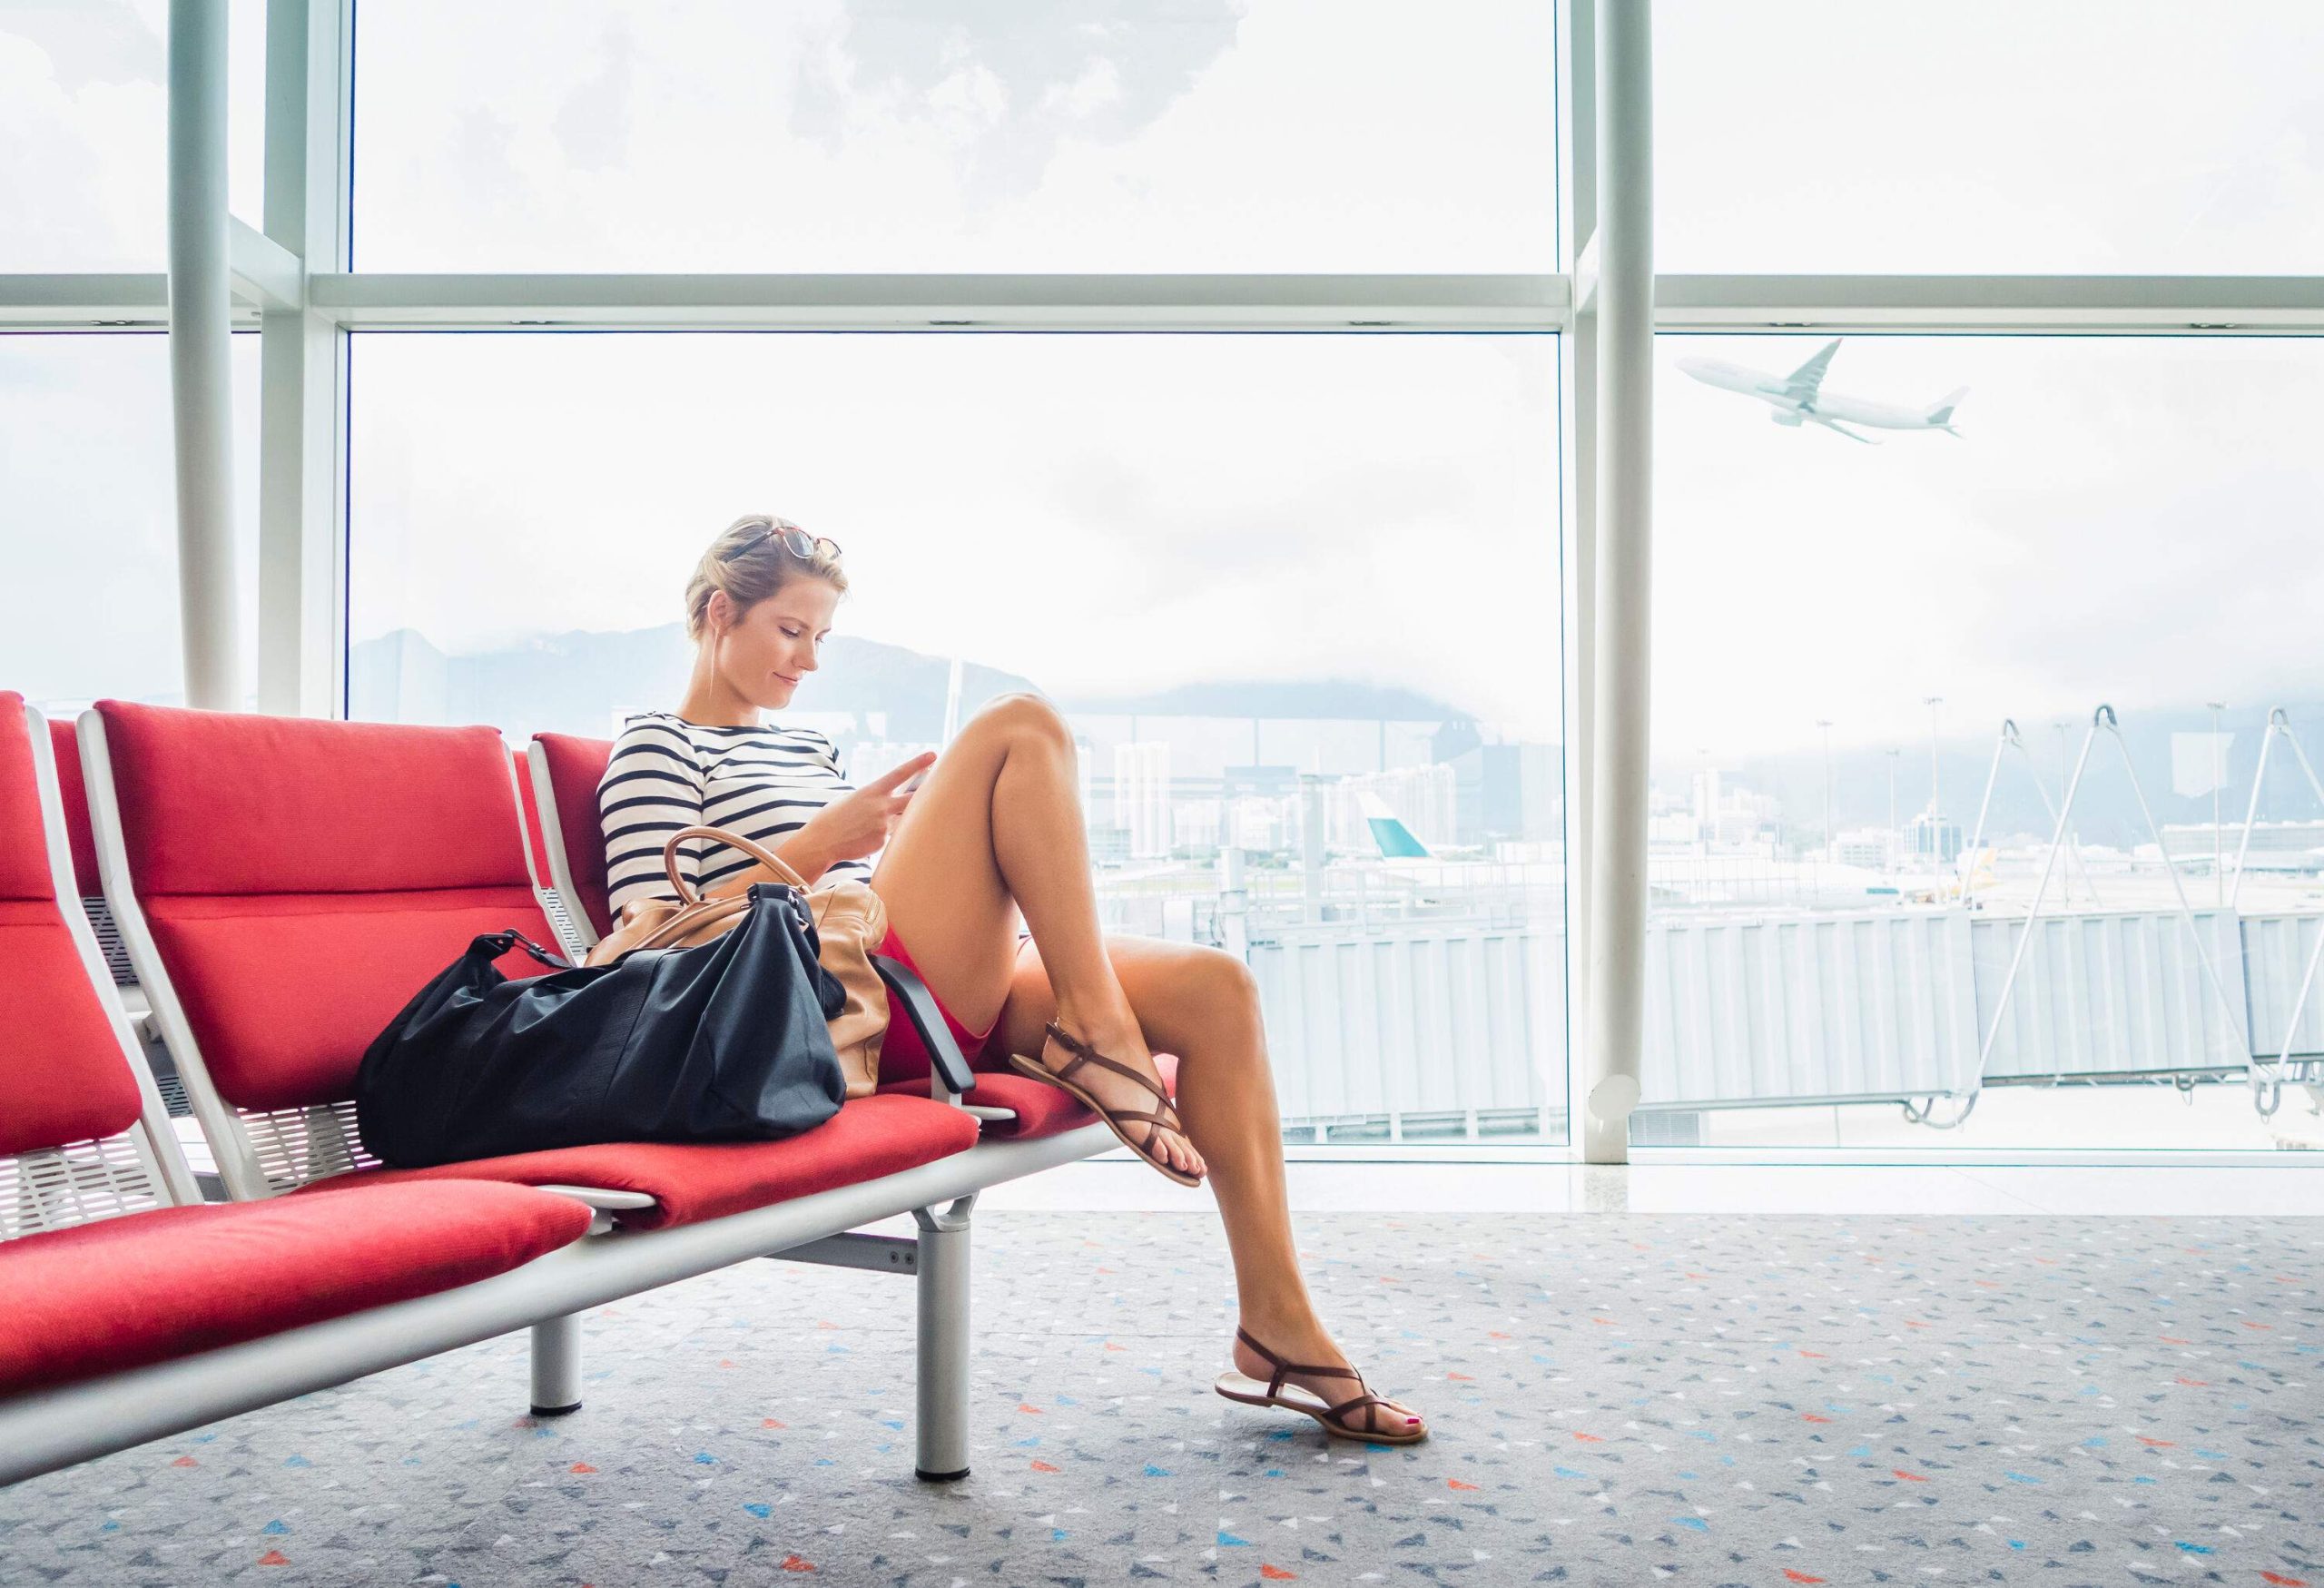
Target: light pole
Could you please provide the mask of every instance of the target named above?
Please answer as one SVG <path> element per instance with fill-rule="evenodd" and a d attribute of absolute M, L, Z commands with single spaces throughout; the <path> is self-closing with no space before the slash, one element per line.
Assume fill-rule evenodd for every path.
<path fill-rule="evenodd" d="M 1888 799 L 1889 808 L 1889 832 L 1890 852 L 1892 860 L 1901 846 L 1900 840 L 1901 830 L 1898 822 L 1896 789 L 1897 785 L 1897 769 L 1901 753 L 1901 747 L 1891 747 L 1886 753 L 1890 762 Z"/>
<path fill-rule="evenodd" d="M 1830 719 L 1817 719 L 1817 725 L 1822 732 L 1824 785 L 1824 820 L 1827 861 L 1833 859 L 1834 832 L 1833 791 L 1830 732 L 1834 725 Z"/>
<path fill-rule="evenodd" d="M 1931 755 L 1932 781 L 1929 810 L 1934 814 L 1939 811 L 1938 777 L 1938 715 L 1936 708 L 1943 703 L 1943 697 L 1932 695 L 1924 698 L 1923 704 L 1929 708 L 1931 729 Z"/>
<path fill-rule="evenodd" d="M 2224 907 L 2224 886 L 2221 823 L 2221 796 L 2222 778 L 2221 735 L 2221 715 L 2226 707 L 2224 703 L 2213 701 L 2206 703 L 2212 715 L 2211 744 L 2214 847 L 2215 907 Z"/>

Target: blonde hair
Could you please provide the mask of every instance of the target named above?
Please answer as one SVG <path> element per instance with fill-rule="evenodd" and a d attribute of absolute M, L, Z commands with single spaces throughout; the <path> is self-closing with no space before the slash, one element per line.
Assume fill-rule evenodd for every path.
<path fill-rule="evenodd" d="M 819 577 L 844 594 L 849 585 L 836 556 L 819 547 L 812 557 L 801 558 L 771 532 L 801 528 L 785 518 L 763 513 L 743 516 L 724 530 L 704 554 L 685 587 L 686 626 L 689 637 L 698 643 L 707 632 L 709 604 L 714 592 L 724 590 L 740 615 L 799 577 Z"/>

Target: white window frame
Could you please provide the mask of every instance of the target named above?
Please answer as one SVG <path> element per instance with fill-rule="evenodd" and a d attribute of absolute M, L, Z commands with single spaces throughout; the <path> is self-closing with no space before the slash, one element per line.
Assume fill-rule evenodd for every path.
<path fill-rule="evenodd" d="M 1022 274 L 401 273 L 350 270 L 354 0 L 268 0 L 263 228 L 229 220 L 232 324 L 261 335 L 258 699 L 262 711 L 343 715 L 346 639 L 348 335 L 372 329 L 908 330 L 934 335 L 1013 330 L 1419 332 L 1534 331 L 1560 336 L 1561 549 L 1569 902 L 1568 1145 L 1432 1148 L 1286 1147 L 1295 1159 L 1581 1163 L 1628 1161 L 1619 1129 L 1587 1141 L 1594 821 L 1598 701 L 1609 678 L 1645 667 L 1643 646 L 1601 645 L 1597 528 L 1602 456 L 1644 469 L 1649 437 L 1600 429 L 1600 320 L 1612 282 L 1600 285 L 1598 191 L 1601 173 L 1649 169 L 1653 106 L 1644 65 L 1602 73 L 1601 17 L 1641 38 L 1649 0 L 1541 0 L 1557 5 L 1559 269 L 1541 274 Z M 1651 331 L 2314 335 L 2324 330 L 2324 280 L 2314 276 L 1652 275 L 1646 311 Z M 166 330 L 170 284 L 163 273 L 0 274 L 0 330 Z M 2021 1152 L 1957 1148 L 1928 1161 L 2152 1162 L 2152 1149 Z M 1797 1149 L 1750 1153 L 1751 1161 L 1857 1162 L 1895 1157 L 1888 1149 Z M 1736 1149 L 1652 1148 L 1639 1150 L 1658 1163 L 1744 1161 Z M 2277 1153 L 2172 1151 L 2172 1161 L 2275 1163 Z M 1642 943 L 1608 943 L 1615 980 L 1639 973 Z M 1649 237 L 1619 240 L 1625 261 L 1651 249 Z M 1639 424 L 1635 402 L 1607 424 Z M 1640 708 L 1616 727 L 1644 734 Z"/>

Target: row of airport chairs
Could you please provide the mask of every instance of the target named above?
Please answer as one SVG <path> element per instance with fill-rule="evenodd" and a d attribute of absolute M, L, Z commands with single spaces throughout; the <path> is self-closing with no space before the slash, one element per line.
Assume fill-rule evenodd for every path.
<path fill-rule="evenodd" d="M 350 1098 L 356 1065 L 373 1034 L 477 933 L 514 929 L 577 954 L 608 926 L 595 797 L 609 744 L 541 735 L 516 762 L 497 730 L 320 721 L 100 702 L 73 724 L 46 722 L 17 695 L 0 692 L 0 1483 L 7 1483 L 516 1329 L 530 1329 L 533 1411 L 549 1416 L 579 1408 L 579 1316 L 608 1301 L 751 1258 L 781 1258 L 914 1277 L 918 1298 L 916 1474 L 938 1481 L 967 1474 L 970 1230 L 980 1189 L 1112 1148 L 1112 1136 L 1065 1092 L 961 1056 L 919 978 L 882 956 L 893 1021 L 910 1021 L 934 1060 L 927 1074 L 893 1074 L 812 1131 L 762 1144 L 606 1144 L 409 1170 L 385 1169 L 361 1149 Z M 194 1120 L 215 1167 L 208 1199 L 172 1125 L 173 1110 Z M 916 1237 L 873 1235 L 857 1228 L 907 1212 Z"/>

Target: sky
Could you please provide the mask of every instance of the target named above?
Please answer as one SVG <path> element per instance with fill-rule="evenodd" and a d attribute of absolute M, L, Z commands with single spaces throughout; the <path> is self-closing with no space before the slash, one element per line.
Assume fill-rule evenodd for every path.
<path fill-rule="evenodd" d="M 533 632 L 666 623 L 698 547 L 740 511 L 779 511 L 844 541 L 858 583 L 839 620 L 863 636 L 966 655 L 1076 695 L 1234 676 L 1355 676 L 1421 689 L 1540 737 L 1559 737 L 1555 341 L 1520 337 L 370 337 L 353 352 L 354 635 L 413 626 L 454 650 Z M 377 270 L 1540 271 L 1555 261 L 1552 43 L 1546 5 L 1447 3 L 1416 31 L 1405 7 L 1258 0 L 1129 5 L 449 5 L 367 0 L 359 45 L 357 263 Z M 1841 744 L 1924 743 L 1933 693 L 1947 735 L 1986 740 L 1997 717 L 2229 701 L 2249 712 L 2313 689 L 2324 349 L 2305 339 L 1848 338 L 1827 377 L 1833 390 L 1915 404 L 1966 384 L 1960 436 L 1895 435 L 1877 447 L 1773 426 L 1750 400 L 1689 381 L 1675 361 L 1700 352 L 1783 371 L 1821 338 L 1666 338 L 1658 350 L 1654 654 L 1657 758 L 1685 763 L 1809 747 L 1824 717 Z M 1657 6 L 1658 252 L 1665 271 L 2311 271 L 2324 260 L 2324 14 L 2289 0 L 2214 8 L 1983 0 L 1944 7 L 1664 0 Z M 173 687 L 165 358 L 157 339 L 0 338 L 0 537 L 35 550 L 0 593 L 0 676 L 68 695 Z M 162 3 L 0 4 L 0 270 L 159 269 Z M 256 4 L 235 5 L 235 208 L 255 216 Z M 255 429 L 245 423 L 237 486 L 248 504 Z"/>
<path fill-rule="evenodd" d="M 414 627 L 448 650 L 480 649 L 541 628 L 634 629 L 678 620 L 685 580 L 706 543 L 740 512 L 775 511 L 842 543 L 852 585 L 834 627 L 1019 673 L 1057 695 L 1117 695 L 1216 679 L 1347 678 L 1413 688 L 1545 739 L 1558 736 L 1556 340 L 1547 337 L 688 335 L 535 337 L 513 335 L 369 336 L 352 352 L 355 636 Z"/>

